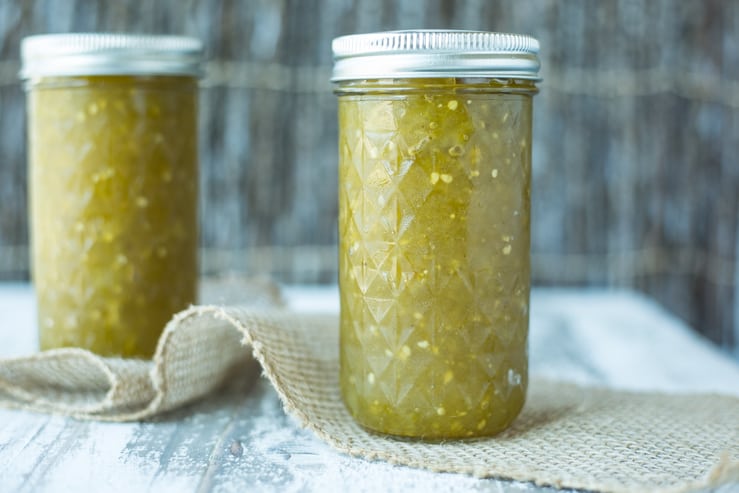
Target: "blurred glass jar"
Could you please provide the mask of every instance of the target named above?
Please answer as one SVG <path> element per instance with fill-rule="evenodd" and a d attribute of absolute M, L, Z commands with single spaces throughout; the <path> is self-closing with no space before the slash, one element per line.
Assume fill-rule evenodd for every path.
<path fill-rule="evenodd" d="M 530 279 L 530 195 L 532 102 L 538 79 L 538 42 L 530 37 L 508 34 L 456 31 L 401 31 L 340 37 L 333 42 L 335 62 L 333 77 L 339 99 L 339 210 L 341 322 L 341 391 L 348 409 L 361 425 L 379 432 L 410 437 L 445 438 L 491 435 L 503 430 L 516 418 L 524 403 L 527 384 L 527 346 Z"/>
<path fill-rule="evenodd" d="M 33 36 L 22 40 L 22 78 L 26 80 L 28 108 L 29 176 L 33 280 L 36 289 L 41 349 L 76 346 L 107 356 L 151 357 L 163 327 L 173 314 L 196 301 L 198 270 L 198 168 L 197 127 L 198 79 L 201 73 L 202 45 L 198 40 L 184 37 L 113 34 L 65 34 Z"/>

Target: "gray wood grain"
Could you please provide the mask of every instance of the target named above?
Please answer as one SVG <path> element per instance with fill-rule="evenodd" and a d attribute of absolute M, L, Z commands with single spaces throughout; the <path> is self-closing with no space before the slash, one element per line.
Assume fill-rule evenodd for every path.
<path fill-rule="evenodd" d="M 685 2 L 665 0 L 462 1 L 286 0 L 152 0 L 107 2 L 103 0 L 22 0 L 0 2 L 0 198 L 0 279 L 28 278 L 26 188 L 23 93 L 16 79 L 20 38 L 33 33 L 78 30 L 134 31 L 190 34 L 204 40 L 210 64 L 202 92 L 201 130 L 203 270 L 207 273 L 239 272 L 268 273 L 287 282 L 324 282 L 336 279 L 336 103 L 328 81 L 331 65 L 330 40 L 338 34 L 413 27 L 486 29 L 529 33 L 541 39 L 544 82 L 535 104 L 533 255 L 535 281 L 544 284 L 591 284 L 635 287 L 652 295 L 708 337 L 739 355 L 739 268 L 739 121 L 739 2 Z"/>
<path fill-rule="evenodd" d="M 236 492 L 246 491 L 277 492 L 333 491 L 406 493 L 517 492 L 555 493 L 571 491 L 536 487 L 529 483 L 473 478 L 465 475 L 436 473 L 354 458 L 336 452 L 285 414 L 275 392 L 265 379 L 254 379 L 258 372 L 234 378 L 225 388 L 192 405 L 150 421 L 130 423 L 90 422 L 0 408 L 0 492 L 43 493 L 99 491 L 132 493 L 155 492 L 169 493 Z M 739 395 L 739 367 L 658 307 L 653 301 L 628 291 L 537 289 L 532 295 L 531 364 L 533 373 L 588 384 L 638 390 L 656 390 L 668 392 L 715 392 Z M 31 353 L 35 348 L 35 327 L 31 289 L 28 285 L 0 283 L 0 358 Z M 324 288 L 288 288 L 283 291 L 289 306 L 298 311 L 336 312 L 338 305 L 337 287 Z M 736 490 L 736 483 L 716 491 L 727 493 Z"/>
<path fill-rule="evenodd" d="M 405 492 L 440 491 L 453 493 L 473 491 L 497 493 L 520 492 L 552 493 L 572 491 L 536 487 L 531 484 L 490 479 L 482 480 L 460 475 L 435 473 L 356 459 L 334 452 L 283 414 L 277 396 L 266 381 L 258 380 L 249 390 L 247 381 L 236 383 L 226 392 L 210 396 L 208 400 L 152 422 L 119 424 L 83 422 L 63 418 L 0 409 L 0 487 L 3 491 L 20 493 L 31 492 L 100 491 L 138 493 L 150 491 L 186 493 L 251 491 L 260 492 L 334 491 L 370 492 L 374 491 Z"/>

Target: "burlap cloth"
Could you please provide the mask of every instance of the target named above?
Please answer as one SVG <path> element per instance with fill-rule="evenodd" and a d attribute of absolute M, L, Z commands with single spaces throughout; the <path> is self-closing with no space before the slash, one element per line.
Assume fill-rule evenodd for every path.
<path fill-rule="evenodd" d="M 354 423 L 341 402 L 338 389 L 337 317 L 301 315 L 263 305 L 259 307 L 195 306 L 177 315 L 165 328 L 153 361 L 102 358 L 80 349 L 53 350 L 28 357 L 0 360 L 0 403 L 7 406 L 65 414 L 84 419 L 123 421 L 146 419 L 188 403 L 219 387 L 226 379 L 236 378 L 254 356 L 278 393 L 286 411 L 336 449 L 352 455 L 432 470 L 529 481 L 542 485 L 617 492 L 656 491 L 686 491 L 739 481 L 739 398 L 717 395 L 674 395 L 624 392 L 600 388 L 587 388 L 561 382 L 533 379 L 524 411 L 512 428 L 495 438 L 427 444 L 369 434 Z"/>

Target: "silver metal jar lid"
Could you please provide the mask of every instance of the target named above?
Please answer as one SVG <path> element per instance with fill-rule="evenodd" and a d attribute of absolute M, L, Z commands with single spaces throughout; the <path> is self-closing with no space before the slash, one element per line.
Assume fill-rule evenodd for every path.
<path fill-rule="evenodd" d="M 335 38 L 332 44 L 334 57 L 333 82 L 353 80 L 388 78 L 455 77 L 510 78 L 533 80 L 540 80 L 538 73 L 540 66 L 538 41 L 530 36 L 514 34 L 472 31 L 446 30 L 408 30 L 352 35 Z"/>
<path fill-rule="evenodd" d="M 202 43 L 195 38 L 179 36 L 121 34 L 104 33 L 77 33 L 73 34 L 57 34 L 35 35 L 23 39 L 21 46 L 22 69 L 19 76 L 24 79 L 47 76 L 120 75 L 186 75 L 198 77 L 202 75 Z"/>

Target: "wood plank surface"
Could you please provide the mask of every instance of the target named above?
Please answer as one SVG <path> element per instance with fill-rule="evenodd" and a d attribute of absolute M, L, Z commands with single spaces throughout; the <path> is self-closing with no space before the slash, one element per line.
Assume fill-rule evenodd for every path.
<path fill-rule="evenodd" d="M 202 266 L 205 273 L 266 273 L 290 282 L 327 282 L 336 279 L 336 104 L 328 79 L 331 67 L 330 40 L 339 34 L 411 27 L 481 29 L 530 33 L 541 40 L 544 83 L 535 103 L 533 219 L 533 273 L 536 283 L 634 287 L 650 294 L 698 330 L 739 357 L 739 161 L 739 2 L 674 2 L 670 0 L 539 1 L 363 0 L 120 0 L 17 0 L 0 3 L 0 279 L 28 279 L 24 96 L 17 79 L 19 39 L 33 33 L 94 30 L 182 33 L 200 37 L 206 45 L 209 64 L 201 95 L 201 163 Z"/>
<path fill-rule="evenodd" d="M 249 372 L 253 376 L 234 379 L 226 388 L 192 405 L 150 421 L 135 423 L 99 423 L 0 408 L 0 492 L 45 493 L 98 491 L 136 493 L 152 491 L 186 493 L 246 491 L 273 492 L 333 491 L 409 493 L 443 492 L 552 493 L 564 491 L 522 483 L 436 473 L 353 458 L 336 452 L 284 414 L 275 391 L 264 378 L 253 379 L 259 372 Z M 635 390 L 659 390 L 667 392 L 721 392 L 739 396 L 739 367 L 647 298 L 628 291 L 538 289 L 532 294 L 531 363 L 533 373 L 550 377 Z M 0 285 L 0 358 L 27 354 L 35 350 L 35 326 L 30 285 Z M 299 312 L 336 312 L 339 303 L 336 286 L 326 288 L 294 287 L 283 290 L 290 307 Z M 730 485 L 719 492 L 728 493 L 737 485 Z"/>

